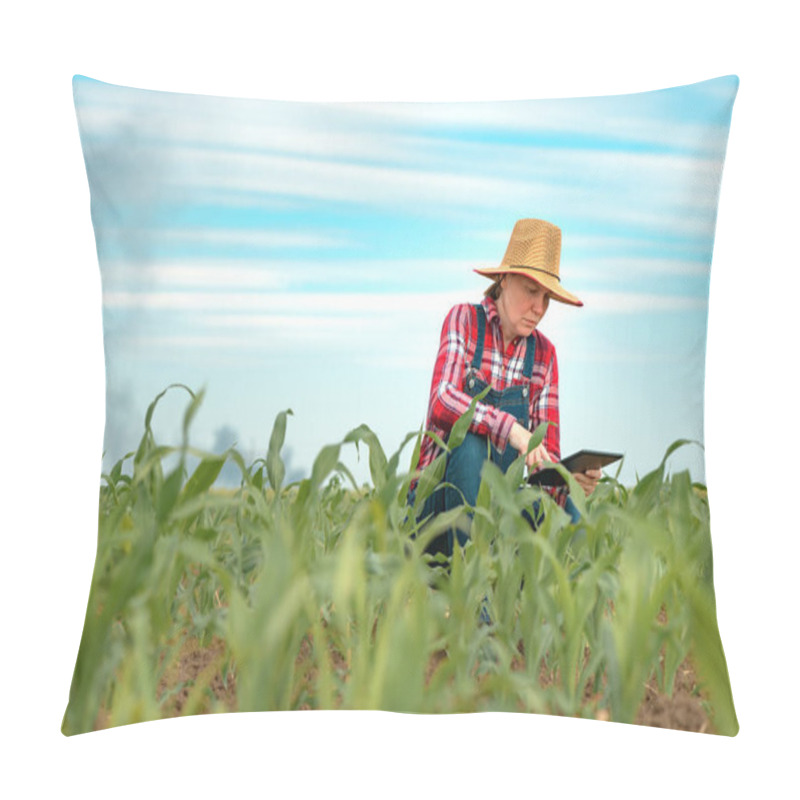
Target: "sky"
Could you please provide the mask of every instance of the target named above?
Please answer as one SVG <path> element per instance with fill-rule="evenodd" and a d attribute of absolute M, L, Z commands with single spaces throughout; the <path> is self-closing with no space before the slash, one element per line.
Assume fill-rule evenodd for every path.
<path fill-rule="evenodd" d="M 718 198 L 732 103 L 739 83 L 733 75 L 679 88 L 616 97 L 463 103 L 311 103 L 234 99 L 128 89 L 75 76 L 74 95 L 89 182 L 102 285 L 107 394 L 104 469 L 138 445 L 148 403 L 170 383 L 205 389 L 204 402 L 190 429 L 193 446 L 218 451 L 234 443 L 250 459 L 264 456 L 276 414 L 290 408 L 285 449 L 291 477 L 307 473 L 320 449 L 364 422 L 377 433 L 388 455 L 423 424 L 442 322 L 452 304 L 479 301 L 488 282 L 472 269 L 500 264 L 516 219 L 544 218 L 562 228 L 561 283 L 585 302 L 581 309 L 553 302 L 538 328 L 556 345 L 560 377 L 562 455 L 588 447 L 625 453 L 620 479 L 628 482 L 656 467 L 674 439 L 703 440 L 703 385 L 709 281 Z M 172 389 L 153 416 L 157 442 L 178 444 L 187 394 Z M 688 468 L 695 480 L 705 480 L 702 447 L 691 445 L 669 458 L 672 471 Z M 367 478 L 366 459 L 348 445 L 342 456 L 359 480 Z M 409 468 L 411 444 L 400 464 Z"/>

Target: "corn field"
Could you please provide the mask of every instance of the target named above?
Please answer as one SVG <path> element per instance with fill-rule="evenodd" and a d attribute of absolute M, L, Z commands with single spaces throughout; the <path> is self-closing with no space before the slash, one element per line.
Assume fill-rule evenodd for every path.
<path fill-rule="evenodd" d="M 521 456 L 506 474 L 487 462 L 475 508 L 449 511 L 421 529 L 406 502 L 414 472 L 400 465 L 416 464 L 422 434 L 409 434 L 399 451 L 388 457 L 374 433 L 363 425 L 319 451 L 309 478 L 287 485 L 281 453 L 292 412 L 278 413 L 265 457 L 247 465 L 235 448 L 217 455 L 192 448 L 188 435 L 204 394 L 173 385 L 169 390 L 189 392 L 180 445 L 156 443 L 151 424 L 163 391 L 148 407 L 140 446 L 103 475 L 100 492 L 98 550 L 83 632 L 62 730 L 67 735 L 181 714 L 302 709 L 371 709 L 423 713 L 494 711 L 543 713 L 634 723 L 649 681 L 671 696 L 680 665 L 691 659 L 713 732 L 734 736 L 738 729 L 715 613 L 707 492 L 685 472 L 667 473 L 667 458 L 686 441 L 674 442 L 657 468 L 629 487 L 606 475 L 588 500 L 565 473 L 583 520 L 575 525 L 546 492 L 522 484 L 524 460 Z M 468 509 L 472 514 L 471 540 L 446 564 L 423 553 L 431 539 L 454 524 Z M 341 459 L 344 448 L 356 448 L 369 465 L 371 484 L 359 486 Z M 419 475 L 416 509 L 442 478 L 444 454 Z M 232 460 L 242 473 L 237 490 L 214 488 L 223 465 Z M 187 679 L 179 667 L 189 653 L 205 653 L 204 667 Z M 544 521 L 535 531 L 521 515 L 537 499 L 545 510 Z M 469 425 L 470 411 L 454 428 L 448 445 L 457 447 Z M 480 624 L 481 611 L 489 612 L 490 624 Z"/>

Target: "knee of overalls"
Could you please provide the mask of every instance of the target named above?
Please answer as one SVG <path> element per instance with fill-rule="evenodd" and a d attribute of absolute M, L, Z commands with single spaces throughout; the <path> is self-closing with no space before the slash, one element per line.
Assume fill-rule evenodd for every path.
<path fill-rule="evenodd" d="M 465 503 L 474 506 L 477 499 L 483 464 L 488 459 L 489 445 L 487 437 L 468 432 L 463 442 L 450 453 L 444 478 L 445 482 L 457 487 L 457 490 L 446 486 L 444 506 L 446 510 Z"/>

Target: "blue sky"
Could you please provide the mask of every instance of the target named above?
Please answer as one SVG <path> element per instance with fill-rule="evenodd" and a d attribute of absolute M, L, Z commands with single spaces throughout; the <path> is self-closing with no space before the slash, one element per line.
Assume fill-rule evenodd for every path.
<path fill-rule="evenodd" d="M 318 451 L 363 422 L 375 430 L 389 453 L 423 423 L 443 315 L 455 302 L 478 301 L 487 282 L 471 269 L 500 263 L 514 222 L 523 216 L 548 219 L 563 228 L 562 281 L 586 303 L 582 309 L 553 303 L 539 329 L 556 344 L 561 376 L 562 453 L 592 446 L 626 453 L 623 480 L 656 467 L 669 443 L 678 438 L 702 439 L 703 383 L 708 287 L 719 186 L 737 78 L 730 76 L 683 87 L 620 97 L 465 103 L 320 104 L 230 99 L 125 89 L 76 76 L 74 90 L 93 201 L 92 208 L 102 279 L 107 391 L 106 466 L 137 445 L 148 402 L 170 382 L 206 388 L 206 401 L 192 428 L 192 444 L 211 449 L 234 430 L 240 448 L 252 457 L 264 454 L 276 413 L 291 407 L 287 438 L 293 468 L 308 469 Z M 156 415 L 156 436 L 177 444 L 185 396 L 172 392 Z M 672 456 L 672 469 L 688 467 L 696 479 L 704 480 L 702 451 L 694 446 Z M 361 478 L 368 474 L 350 450 L 346 460 Z"/>

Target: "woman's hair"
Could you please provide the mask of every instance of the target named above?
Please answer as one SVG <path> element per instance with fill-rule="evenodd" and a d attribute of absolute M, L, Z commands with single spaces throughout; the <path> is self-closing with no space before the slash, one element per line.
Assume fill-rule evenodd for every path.
<path fill-rule="evenodd" d="M 501 292 L 501 282 L 504 275 L 501 275 L 493 281 L 493 283 L 485 290 L 484 295 L 491 298 L 496 301 L 499 297 Z"/>

